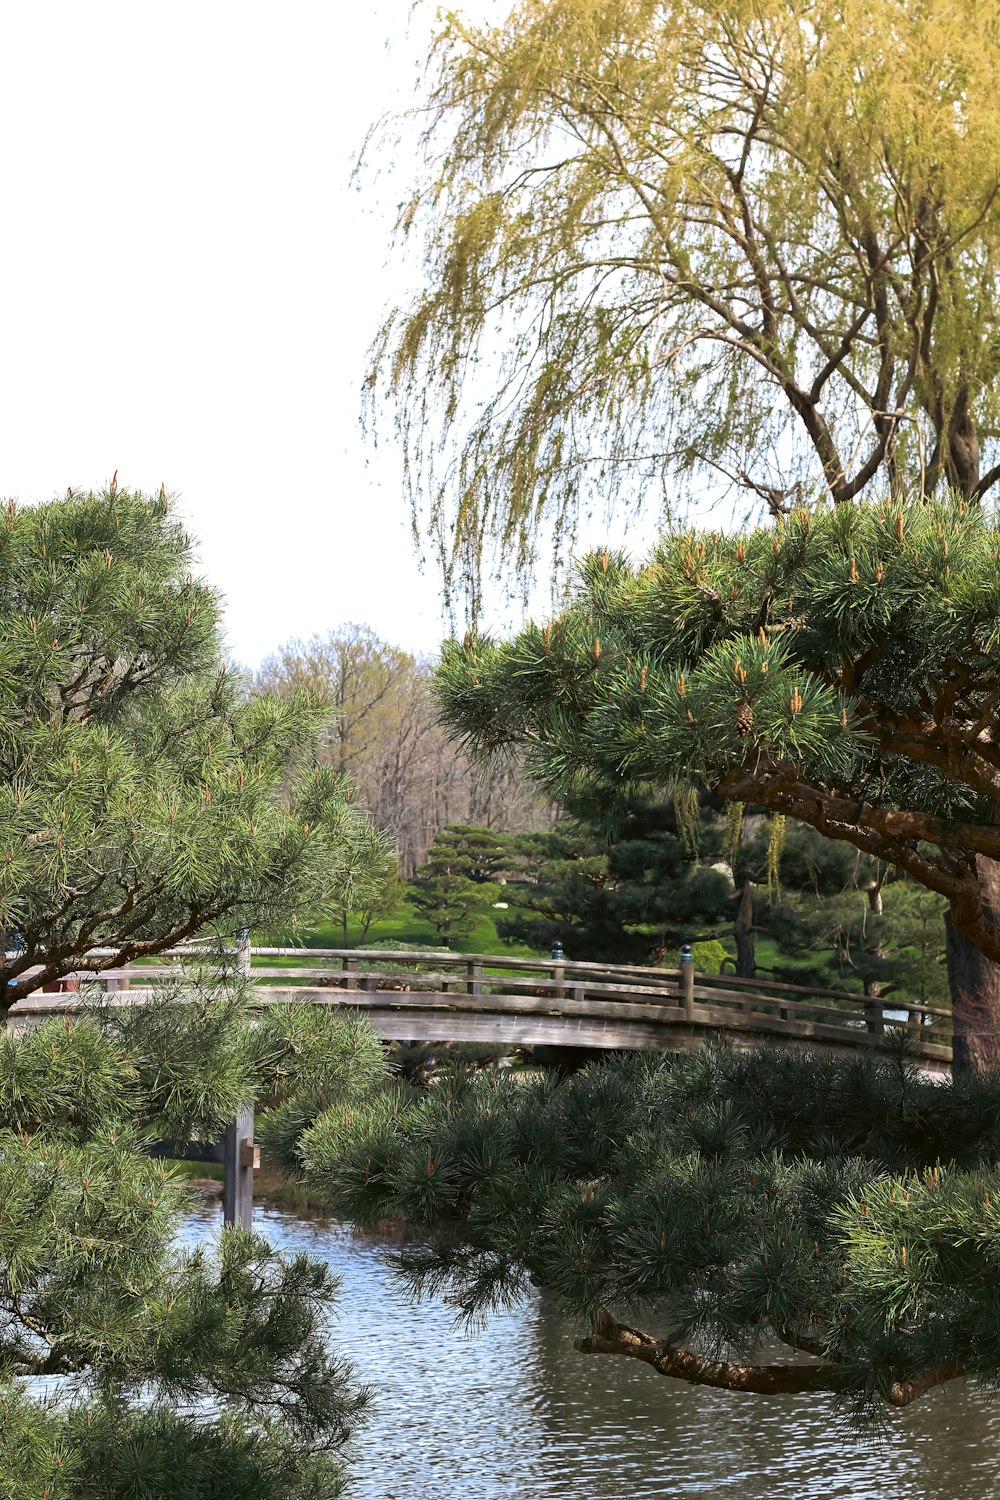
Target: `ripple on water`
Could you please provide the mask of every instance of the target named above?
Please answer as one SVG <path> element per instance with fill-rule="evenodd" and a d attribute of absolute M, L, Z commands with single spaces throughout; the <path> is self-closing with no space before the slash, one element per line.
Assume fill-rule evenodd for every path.
<path fill-rule="evenodd" d="M 747 1500 L 1000 1500 L 1000 1481 L 995 1477 L 1000 1408 L 956 1383 L 942 1388 L 890 1419 L 890 1438 L 880 1450 L 859 1447 L 840 1425 L 831 1401 L 821 1398 L 762 1398 L 710 1391 L 658 1379 L 639 1364 L 579 1356 L 572 1348 L 572 1330 L 540 1296 L 516 1312 L 492 1317 L 480 1334 L 457 1333 L 450 1312 L 435 1303 L 412 1304 L 391 1275 L 389 1247 L 360 1238 L 338 1224 L 302 1220 L 278 1210 L 258 1207 L 254 1223 L 275 1245 L 324 1258 L 341 1277 L 340 1313 L 332 1340 L 379 1393 L 373 1419 L 358 1443 L 349 1495 L 355 1500 L 514 1500 L 682 1500 L 721 1495 Z M 197 1233 L 215 1216 L 208 1209 L 198 1220 Z"/>

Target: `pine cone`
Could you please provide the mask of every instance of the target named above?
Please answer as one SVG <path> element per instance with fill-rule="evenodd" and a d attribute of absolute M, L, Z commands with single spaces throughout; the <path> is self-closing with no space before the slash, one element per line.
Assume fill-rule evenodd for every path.
<path fill-rule="evenodd" d="M 734 724 L 737 735 L 743 738 L 750 734 L 753 728 L 754 720 L 752 708 L 749 702 L 744 699 L 736 709 Z"/>

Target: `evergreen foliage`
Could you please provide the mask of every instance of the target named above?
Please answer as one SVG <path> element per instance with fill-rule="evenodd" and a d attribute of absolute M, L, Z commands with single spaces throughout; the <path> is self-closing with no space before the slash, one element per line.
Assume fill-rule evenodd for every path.
<path fill-rule="evenodd" d="M 502 892 L 511 909 L 496 920 L 498 934 L 543 951 L 558 942 L 573 960 L 617 963 L 653 964 L 685 942 L 715 937 L 732 927 L 733 881 L 727 869 L 711 867 L 713 853 L 721 861 L 721 840 L 717 827 L 706 819 L 708 836 L 703 863 L 696 863 L 678 835 L 672 807 L 645 802 L 634 804 L 619 823 L 616 839 L 605 841 L 597 829 L 582 822 L 552 832 L 511 837 L 512 868 Z"/>
<path fill-rule="evenodd" d="M 197 933 L 209 952 L 233 929 L 287 925 L 347 896 L 388 858 L 386 840 L 372 831 L 343 778 L 314 764 L 327 709 L 307 691 L 280 700 L 254 695 L 220 662 L 217 597 L 190 572 L 191 543 L 170 515 L 167 499 L 119 493 L 113 483 L 103 495 L 75 495 L 32 510 L 9 504 L 0 524 L 0 1009 L 8 1025 L 0 1039 L 0 1495 L 68 1500 L 218 1500 L 329 1500 L 343 1488 L 341 1452 L 368 1399 L 327 1345 L 335 1284 L 325 1267 L 304 1257 L 281 1258 L 257 1234 L 228 1232 L 191 1250 L 180 1235 L 192 1204 L 181 1180 L 142 1149 L 153 1140 L 217 1139 L 239 1109 L 256 1099 L 286 1105 L 295 1093 L 302 1027 L 293 1015 L 249 1023 L 246 997 L 222 966 L 147 1007 L 93 1008 L 81 1019 L 14 1031 L 24 996 L 80 967 L 97 970 L 161 951 Z M 378 1044 L 343 1026 L 311 1050 L 312 1109 L 329 1101 L 325 1087 L 364 1094 L 381 1062 Z"/>
<path fill-rule="evenodd" d="M 698 784 L 735 803 L 754 802 L 850 844 L 947 899 L 950 926 L 985 956 L 1000 959 L 1000 918 L 983 896 L 981 867 L 1000 855 L 995 815 L 1000 756 L 993 728 L 1000 681 L 997 629 L 998 529 L 992 517 L 960 500 L 942 500 L 914 509 L 890 501 L 795 514 L 740 537 L 712 533 L 665 537 L 647 565 L 637 569 L 618 554 L 594 553 L 581 565 L 575 599 L 544 629 L 532 625 L 508 645 L 470 636 L 446 647 L 437 682 L 442 711 L 453 732 L 484 754 L 513 745 L 524 750 L 528 768 L 554 797 L 588 791 L 611 817 L 636 792 Z M 996 1018 L 963 1014 L 956 1004 L 956 1020 L 970 1042 L 996 1043 Z"/>
<path fill-rule="evenodd" d="M 284 926 L 322 908 L 324 894 L 340 889 L 344 849 L 353 838 L 366 841 L 368 859 L 385 859 L 387 841 L 369 829 L 343 778 L 314 762 L 327 711 L 322 700 L 303 690 L 284 698 L 254 695 L 220 662 L 217 597 L 190 572 L 191 542 L 170 515 L 168 502 L 112 489 L 102 495 L 75 496 L 30 510 L 9 505 L 0 526 L 0 944 L 0 1012 L 31 991 L 80 967 L 108 967 L 161 951 L 198 932 Z"/>
<path fill-rule="evenodd" d="M 414 1289 L 445 1295 L 465 1319 L 524 1298 L 534 1286 L 547 1289 L 580 1326 L 579 1350 L 641 1359 L 663 1375 L 737 1391 L 834 1391 L 862 1424 L 876 1420 L 880 1404 L 905 1405 L 941 1381 L 964 1375 L 994 1390 L 1000 1373 L 1000 1306 L 995 1269 L 999 1234 L 996 1204 L 998 1078 L 973 1075 L 947 1086 L 926 1082 L 897 1054 L 834 1062 L 799 1052 L 708 1048 L 684 1058 L 645 1054 L 610 1060 L 561 1081 L 502 1073 L 448 1077 L 428 1093 L 388 1085 L 359 1110 L 331 1107 L 304 1131 L 296 1151 L 311 1186 L 338 1212 L 366 1227 L 397 1216 L 416 1232 L 401 1261 Z M 818 1356 L 814 1363 L 775 1363 L 760 1351 L 775 1341 Z"/>
<path fill-rule="evenodd" d="M 907 880 L 892 878 L 892 872 L 798 824 L 790 829 L 781 860 L 781 887 L 755 901 L 758 932 L 775 943 L 778 955 L 772 966 L 776 977 L 795 983 L 841 986 L 848 982 L 870 994 L 895 995 L 932 1005 L 947 1006 L 949 995 L 944 949 L 943 898 Z"/>
<path fill-rule="evenodd" d="M 397 858 L 383 831 L 364 818 L 357 818 L 342 830 L 335 861 L 330 864 L 335 877 L 331 882 L 332 895 L 326 906 L 327 913 L 340 927 L 343 946 L 347 946 L 348 925 L 353 917 L 361 921 L 363 941 L 373 921 L 390 911 L 404 893 L 404 887 L 398 877 Z"/>
<path fill-rule="evenodd" d="M 410 900 L 433 927 L 442 941 L 450 946 L 470 936 L 475 927 L 479 910 L 496 899 L 501 892 L 495 881 L 511 858 L 511 839 L 488 829 L 469 825 L 448 825 L 436 835 L 428 853 L 428 859 L 417 871 L 410 888 Z"/>
<path fill-rule="evenodd" d="M 764 815 L 749 817 L 743 837 L 733 847 L 725 821 L 708 806 L 700 811 L 697 856 L 679 835 L 672 805 L 637 799 L 618 820 L 616 838 L 603 838 L 599 819 L 588 818 L 579 804 L 577 821 L 549 834 L 511 836 L 512 862 L 502 894 L 511 909 L 496 919 L 498 935 L 543 951 L 556 942 L 575 960 L 640 964 L 675 963 L 682 944 L 693 944 L 697 970 L 736 969 L 741 939 L 748 944 L 753 961 L 744 977 L 763 972 L 785 982 L 898 994 L 930 1004 L 947 1004 L 948 992 L 943 949 L 942 898 L 892 874 L 869 857 L 798 823 L 789 827 L 781 847 L 776 881 L 767 884 L 771 831 Z M 744 914 L 742 893 L 749 882 L 749 930 L 739 930 Z"/>
<path fill-rule="evenodd" d="M 324 1266 L 303 1256 L 282 1258 L 258 1234 L 227 1230 L 219 1240 L 187 1249 L 178 1236 L 193 1204 L 184 1181 L 140 1149 L 149 1139 L 217 1139 L 237 1108 L 267 1088 L 286 1091 L 294 1074 L 299 1039 L 295 1019 L 281 1015 L 251 1027 L 245 994 L 211 981 L 175 992 L 155 1006 L 93 1013 L 70 1024 L 55 1020 L 34 1031 L 0 1033 L 0 1382 L 6 1419 L 0 1429 L 0 1494 L 117 1500 L 140 1495 L 197 1500 L 233 1495 L 251 1500 L 325 1500 L 340 1493 L 344 1477 L 338 1454 L 363 1415 L 368 1396 L 327 1346 L 336 1282 Z M 335 1076 L 343 1098 L 371 1087 L 374 1041 L 358 1048 L 355 1029 L 343 1025 L 312 1064 L 313 1099 L 327 1100 L 314 1079 L 334 1080 L 323 1056 L 353 1061 Z"/>

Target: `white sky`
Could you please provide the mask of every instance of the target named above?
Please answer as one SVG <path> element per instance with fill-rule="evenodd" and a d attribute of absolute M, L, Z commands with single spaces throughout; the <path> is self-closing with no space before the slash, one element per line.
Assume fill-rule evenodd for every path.
<path fill-rule="evenodd" d="M 395 203 L 349 186 L 350 163 L 372 119 L 410 97 L 430 12 L 408 34 L 409 0 L 340 5 L 331 0 L 174 0 L 165 7 L 135 0 L 33 0 L 4 6 L 0 26 L 0 178 L 4 231 L 0 262 L 0 495 L 43 501 L 72 486 L 101 487 L 117 468 L 120 485 L 153 491 L 164 481 L 199 543 L 203 571 L 227 596 L 229 645 L 234 658 L 252 666 L 282 641 L 358 620 L 411 650 L 433 650 L 443 633 L 436 575 L 418 573 L 394 454 L 372 451 L 359 434 L 359 386 L 365 350 L 393 288 L 385 267 L 387 226 Z M 503 10 L 502 0 L 478 0 L 477 10 Z"/>

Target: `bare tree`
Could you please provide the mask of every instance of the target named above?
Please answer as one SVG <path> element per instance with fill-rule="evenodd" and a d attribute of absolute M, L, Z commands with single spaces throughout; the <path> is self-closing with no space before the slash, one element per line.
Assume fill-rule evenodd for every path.
<path fill-rule="evenodd" d="M 307 642 L 289 641 L 268 658 L 256 674 L 256 686 L 281 693 L 303 685 L 323 694 L 334 711 L 325 749 L 327 762 L 351 777 L 376 824 L 390 830 L 396 844 L 401 878 L 409 879 L 424 860 L 436 833 L 448 823 L 473 823 L 503 831 L 520 832 L 551 826 L 552 808 L 524 778 L 515 760 L 488 768 L 473 764 L 450 742 L 438 719 L 429 688 L 434 662 L 417 658 L 383 641 L 367 626 L 349 623 Z"/>

